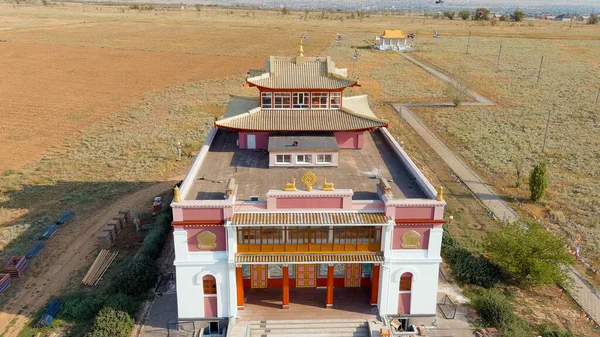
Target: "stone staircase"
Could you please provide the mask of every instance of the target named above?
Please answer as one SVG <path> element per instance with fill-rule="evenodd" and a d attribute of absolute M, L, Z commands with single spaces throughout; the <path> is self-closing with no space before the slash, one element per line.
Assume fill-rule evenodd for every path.
<path fill-rule="evenodd" d="M 369 337 L 369 328 L 366 320 L 360 320 L 356 319 L 354 320 L 276 320 L 254 321 L 247 322 L 250 332 L 250 337 L 321 337 Z"/>

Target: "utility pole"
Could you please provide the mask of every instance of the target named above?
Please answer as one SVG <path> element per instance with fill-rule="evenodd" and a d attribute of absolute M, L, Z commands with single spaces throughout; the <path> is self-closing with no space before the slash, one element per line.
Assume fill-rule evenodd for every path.
<path fill-rule="evenodd" d="M 599 101 L 600 95 L 600 88 L 597 93 L 597 94 L 595 102 L 594 106 L 595 105 L 597 105 Z"/>
<path fill-rule="evenodd" d="M 471 30 L 469 30 L 468 43 L 467 42 L 466 54 L 470 53 L 469 52 L 470 41 L 471 35 Z"/>
<path fill-rule="evenodd" d="M 568 28 L 572 29 L 573 21 L 574 21 L 574 17 L 571 17 L 570 27 Z"/>
<path fill-rule="evenodd" d="M 542 150 L 542 153 L 544 153 L 545 149 L 546 142 L 549 128 L 549 124 L 551 113 L 551 112 L 554 108 L 553 109 L 548 111 L 548 115 L 547 120 L 545 133 Z"/>
<path fill-rule="evenodd" d="M 543 65 L 544 55 L 543 57 L 542 55 L 541 60 L 538 73 L 537 82 L 539 82 L 541 77 L 542 63 Z"/>
<path fill-rule="evenodd" d="M 501 54 L 502 48 L 502 44 L 501 43 L 499 50 L 497 61 L 497 68 L 499 65 Z"/>

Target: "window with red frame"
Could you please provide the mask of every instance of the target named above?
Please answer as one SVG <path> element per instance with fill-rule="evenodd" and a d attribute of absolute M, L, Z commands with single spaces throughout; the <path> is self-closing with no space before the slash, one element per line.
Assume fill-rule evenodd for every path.
<path fill-rule="evenodd" d="M 207 295 L 215 295 L 217 294 L 216 283 L 214 276 L 213 276 L 208 275 L 203 277 L 203 286 L 204 294 Z"/>
<path fill-rule="evenodd" d="M 406 273 L 402 275 L 400 281 L 400 291 L 411 291 L 412 285 L 412 274 L 408 273 Z"/>

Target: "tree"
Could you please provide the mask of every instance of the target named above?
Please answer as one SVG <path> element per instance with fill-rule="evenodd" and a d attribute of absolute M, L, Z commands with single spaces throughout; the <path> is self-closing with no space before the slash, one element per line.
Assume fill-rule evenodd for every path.
<path fill-rule="evenodd" d="M 573 264 L 573 258 L 565 251 L 563 243 L 558 238 L 547 231 L 537 221 L 527 224 L 519 223 L 507 224 L 502 227 L 500 231 L 494 232 L 489 236 L 489 241 L 486 247 L 492 260 L 497 263 L 500 267 L 522 285 L 534 285 L 549 284 L 568 281 L 568 277 L 564 265 Z"/>
<path fill-rule="evenodd" d="M 515 10 L 513 14 L 512 15 L 512 20 L 516 22 L 522 22 L 526 16 L 526 15 L 523 11 L 519 10 Z"/>
<path fill-rule="evenodd" d="M 530 174 L 529 181 L 530 199 L 535 202 L 541 200 L 545 193 L 548 186 L 548 172 L 547 165 L 545 162 L 541 162 L 536 164 Z"/>
<path fill-rule="evenodd" d="M 448 19 L 453 20 L 456 14 L 456 12 L 452 11 L 447 11 L 443 13 Z"/>
<path fill-rule="evenodd" d="M 522 183 L 523 175 L 523 160 L 521 156 L 522 155 L 517 155 L 514 159 L 514 165 L 516 173 L 516 176 L 515 187 L 520 187 Z"/>
<path fill-rule="evenodd" d="M 468 20 L 471 14 L 470 11 L 466 10 L 463 10 L 459 12 L 459 16 L 464 20 Z"/>
<path fill-rule="evenodd" d="M 286 15 L 290 13 L 289 9 L 285 6 L 281 9 L 282 14 Z"/>
<path fill-rule="evenodd" d="M 127 313 L 110 308 L 104 307 L 98 314 L 94 322 L 92 330 L 85 337 L 128 337 L 133 329 L 134 323 L 134 319 L 130 317 Z"/>
<path fill-rule="evenodd" d="M 487 8 L 477 8 L 473 19 L 476 20 L 480 21 L 483 20 L 489 20 L 490 12 Z"/>
<path fill-rule="evenodd" d="M 598 24 L 599 20 L 598 15 L 596 14 L 591 14 L 588 20 L 588 24 L 592 25 L 593 24 Z"/>
<path fill-rule="evenodd" d="M 499 21 L 508 21 L 509 19 L 509 17 L 505 14 L 501 14 L 500 18 L 499 16 Z"/>

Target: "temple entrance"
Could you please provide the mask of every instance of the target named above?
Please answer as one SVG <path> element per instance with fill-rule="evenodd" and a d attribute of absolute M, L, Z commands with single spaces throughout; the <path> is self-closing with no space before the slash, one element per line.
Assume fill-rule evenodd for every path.
<path fill-rule="evenodd" d="M 345 269 L 344 286 L 347 287 L 360 287 L 361 281 L 361 277 L 362 273 L 361 264 L 355 263 L 357 264 L 346 264 Z"/>
<path fill-rule="evenodd" d="M 290 298 L 289 309 L 281 310 L 281 302 L 282 298 L 281 289 L 272 288 L 268 289 L 246 289 L 246 301 L 244 310 L 238 311 L 238 315 L 242 321 L 250 321 L 263 320 L 267 317 L 271 320 L 325 319 L 367 319 L 376 317 L 376 308 L 372 308 L 369 302 L 370 292 L 369 288 L 353 288 L 337 287 L 334 291 L 334 306 L 326 309 L 326 288 L 290 288 Z"/>
<path fill-rule="evenodd" d="M 259 265 L 251 265 L 251 288 L 267 288 L 267 277 L 268 279 L 267 270 L 267 265 L 263 264 Z"/>
<path fill-rule="evenodd" d="M 301 288 L 317 287 L 317 265 L 313 264 L 300 264 L 296 266 L 296 287 Z"/>

